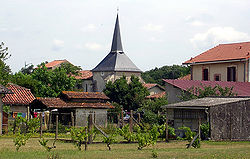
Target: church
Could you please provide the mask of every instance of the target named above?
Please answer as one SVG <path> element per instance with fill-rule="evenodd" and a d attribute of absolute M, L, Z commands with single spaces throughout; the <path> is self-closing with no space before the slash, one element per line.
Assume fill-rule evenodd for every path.
<path fill-rule="evenodd" d="M 105 85 L 108 81 L 112 81 L 113 82 L 118 79 L 124 75 L 127 77 L 128 81 L 132 75 L 139 77 L 140 81 L 143 81 L 141 77 L 141 75 L 142 71 L 130 60 L 128 56 L 124 53 L 122 45 L 120 29 L 119 22 L 119 17 L 117 13 L 117 16 L 114 30 L 112 44 L 110 53 L 93 69 L 91 70 L 93 75 L 93 80 L 92 78 L 93 84 L 93 91 L 100 92 L 102 92 L 105 87 Z"/>
<path fill-rule="evenodd" d="M 128 81 L 129 81 L 132 75 L 138 77 L 141 82 L 144 83 L 142 77 L 141 79 L 141 75 L 142 71 L 130 60 L 128 56 L 124 53 L 122 45 L 120 29 L 119 22 L 119 18 L 118 14 L 117 14 L 115 26 L 114 30 L 112 43 L 111 47 L 111 51 L 109 53 L 94 69 L 90 70 L 82 70 L 79 75 L 75 77 L 77 79 L 82 81 L 81 83 L 77 85 L 77 89 L 80 89 L 85 92 L 102 92 L 104 89 L 107 82 L 110 81 L 114 82 L 116 80 L 122 77 L 122 76 L 126 76 Z M 58 67 L 63 63 L 71 63 L 66 60 L 56 60 L 46 64 L 47 69 L 52 68 L 52 69 Z"/>

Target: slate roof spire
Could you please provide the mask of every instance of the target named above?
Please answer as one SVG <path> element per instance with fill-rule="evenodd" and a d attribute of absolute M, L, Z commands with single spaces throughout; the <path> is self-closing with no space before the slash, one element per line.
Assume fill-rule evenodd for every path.
<path fill-rule="evenodd" d="M 120 29 L 119 24 L 119 17 L 117 12 L 116 22 L 115 24 L 115 28 L 114 30 L 112 43 L 111 52 L 123 52 L 122 44 L 121 39 Z"/>
<path fill-rule="evenodd" d="M 111 71 L 111 72 L 115 71 L 122 72 L 136 72 L 140 73 L 142 72 L 129 58 L 123 51 L 121 40 L 121 37 L 119 23 L 119 19 L 118 14 L 117 14 L 115 26 L 112 43 L 111 50 L 109 54 L 93 69 L 92 68 L 92 72 L 107 72 Z"/>

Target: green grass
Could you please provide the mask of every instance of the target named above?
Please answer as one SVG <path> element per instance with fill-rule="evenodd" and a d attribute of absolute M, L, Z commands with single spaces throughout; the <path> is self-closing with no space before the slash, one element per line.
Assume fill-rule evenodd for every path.
<path fill-rule="evenodd" d="M 109 152 L 105 144 L 94 144 L 88 145 L 88 149 L 86 152 L 83 150 L 79 152 L 75 146 L 71 143 L 64 143 L 58 141 L 56 144 L 57 148 L 52 150 L 51 152 L 47 152 L 38 142 L 38 138 L 33 138 L 28 141 L 26 145 L 20 148 L 19 152 L 16 152 L 12 138 L 0 137 L 0 159 L 34 159 L 46 159 L 50 155 L 54 153 L 58 153 L 61 158 L 69 159 L 70 158 L 78 159 L 83 158 L 90 159 L 94 158 L 99 159 L 131 159 L 138 158 L 136 159 L 152 158 L 152 151 L 154 148 L 160 159 L 171 158 L 233 158 L 250 158 L 250 142 L 217 142 L 205 141 L 201 143 L 201 149 L 186 149 L 187 141 L 172 141 L 169 143 L 163 143 L 165 142 L 158 143 L 154 146 L 147 147 L 142 150 L 137 150 L 137 144 L 115 144 L 111 145 L 112 149 Z M 50 140 L 48 145 L 52 145 L 52 140 Z M 84 149 L 84 147 L 81 148 Z"/>

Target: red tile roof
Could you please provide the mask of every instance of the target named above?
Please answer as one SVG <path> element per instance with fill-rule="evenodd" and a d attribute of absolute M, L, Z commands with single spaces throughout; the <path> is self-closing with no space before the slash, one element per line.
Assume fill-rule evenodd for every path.
<path fill-rule="evenodd" d="M 146 98 L 151 99 L 159 98 L 166 97 L 166 92 L 163 92 L 159 93 L 147 96 Z"/>
<path fill-rule="evenodd" d="M 188 75 L 178 78 L 178 80 L 191 80 L 191 74 L 188 74 Z"/>
<path fill-rule="evenodd" d="M 108 109 L 113 108 L 115 107 L 111 105 L 111 104 L 107 102 L 108 103 L 87 103 L 71 102 L 66 102 L 59 98 L 41 98 L 39 97 L 35 100 L 38 101 L 45 105 L 46 107 L 51 108 L 91 108 Z"/>
<path fill-rule="evenodd" d="M 193 87 L 197 87 L 208 86 L 214 87 L 214 86 L 218 85 L 224 88 L 226 87 L 230 88 L 233 87 L 233 92 L 238 94 L 236 95 L 239 96 L 250 96 L 250 82 L 233 82 L 215 81 L 208 81 L 190 80 L 178 80 L 166 79 L 162 79 L 166 82 L 170 84 L 183 90 L 187 90 Z"/>
<path fill-rule="evenodd" d="M 150 83 L 146 83 L 142 85 L 147 88 L 148 89 L 149 89 L 156 86 L 157 84 Z"/>
<path fill-rule="evenodd" d="M 64 59 L 65 60 L 55 60 L 44 65 L 46 66 L 44 67 L 51 68 L 55 66 L 57 66 L 63 63 L 70 63 L 68 61 Z"/>
<path fill-rule="evenodd" d="M 25 88 L 17 85 L 15 84 L 9 83 L 7 86 L 7 88 L 11 90 L 14 93 L 12 94 L 6 94 L 4 98 L 3 99 L 3 103 L 6 105 L 29 105 L 35 98 L 33 94 L 31 93 L 30 89 Z"/>
<path fill-rule="evenodd" d="M 77 76 L 73 76 L 77 79 L 91 79 L 93 76 L 92 72 L 89 70 L 81 70 L 83 71 L 79 71 L 79 75 Z"/>
<path fill-rule="evenodd" d="M 0 94 L 5 94 L 12 93 L 11 90 L 7 89 L 7 88 L 0 84 Z"/>
<path fill-rule="evenodd" d="M 67 91 L 62 91 L 62 95 L 65 95 L 67 98 L 72 99 L 72 98 L 75 99 L 103 99 L 107 100 L 109 99 L 104 93 L 100 92 L 83 92 Z"/>
<path fill-rule="evenodd" d="M 210 49 L 203 53 L 195 57 L 190 59 L 183 63 L 184 64 L 200 63 L 204 62 L 221 61 L 234 60 L 245 59 L 250 57 L 250 42 L 243 42 L 241 43 L 222 44 L 221 44 L 211 49 Z"/>

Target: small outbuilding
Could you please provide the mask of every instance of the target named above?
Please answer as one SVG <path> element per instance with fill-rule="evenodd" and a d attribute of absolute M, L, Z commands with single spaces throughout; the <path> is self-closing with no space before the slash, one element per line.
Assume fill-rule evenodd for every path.
<path fill-rule="evenodd" d="M 196 99 L 188 101 L 162 106 L 162 108 L 166 110 L 168 118 L 173 121 L 173 126 L 176 130 L 180 127 L 185 126 L 190 127 L 193 131 L 197 131 L 198 127 L 199 119 L 203 123 L 209 122 L 210 126 L 210 135 L 212 140 L 250 140 L 250 98 L 236 98 L 206 97 L 207 98 Z"/>
<path fill-rule="evenodd" d="M 93 114 L 93 119 L 96 124 L 100 126 L 106 126 L 107 122 L 107 110 L 114 108 L 109 102 L 109 98 L 103 93 L 99 92 L 83 92 L 67 91 L 63 91 L 58 98 L 37 98 L 32 102 L 30 106 L 32 114 L 34 115 L 38 112 L 46 112 L 46 114 L 49 114 L 49 119 L 45 119 L 45 121 L 55 123 L 55 115 L 58 115 L 59 122 L 64 125 L 71 125 L 73 122 L 75 126 L 87 126 L 87 119 L 89 114 Z M 73 114 L 74 118 L 71 118 Z M 50 124 L 49 122 L 45 124 Z"/>

